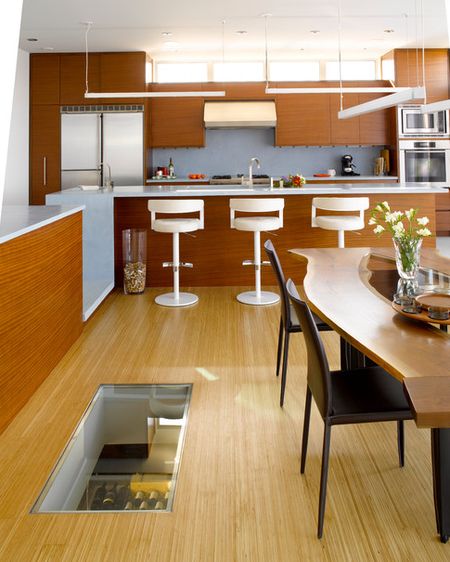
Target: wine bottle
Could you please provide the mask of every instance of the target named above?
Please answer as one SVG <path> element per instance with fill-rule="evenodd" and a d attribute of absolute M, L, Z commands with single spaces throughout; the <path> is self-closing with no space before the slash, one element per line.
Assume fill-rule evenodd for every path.
<path fill-rule="evenodd" d="M 172 157 L 170 157 L 168 169 L 169 169 L 169 177 L 173 178 L 175 175 L 175 170 L 173 162 Z"/>

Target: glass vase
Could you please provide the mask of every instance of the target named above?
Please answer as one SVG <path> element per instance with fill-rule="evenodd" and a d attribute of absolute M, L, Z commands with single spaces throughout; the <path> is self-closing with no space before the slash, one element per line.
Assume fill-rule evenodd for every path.
<path fill-rule="evenodd" d="M 125 294 L 139 294 L 144 292 L 146 283 L 146 253 L 147 231 L 143 229 L 128 229 L 122 231 L 123 253 L 123 270 L 124 290 Z"/>
<path fill-rule="evenodd" d="M 393 242 L 395 250 L 396 265 L 400 278 L 408 281 L 412 281 L 416 279 L 418 274 L 420 261 L 420 253 L 422 242 L 422 238 L 402 239 L 393 238 Z"/>

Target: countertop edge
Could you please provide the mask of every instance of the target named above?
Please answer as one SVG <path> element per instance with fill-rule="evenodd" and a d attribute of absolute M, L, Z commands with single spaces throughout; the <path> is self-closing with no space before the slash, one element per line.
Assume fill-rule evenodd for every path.
<path fill-rule="evenodd" d="M 0 221 L 0 244 L 1 244 L 48 225 L 81 211 L 85 210 L 85 205 L 52 205 L 50 206 L 3 206 L 2 211 L 2 218 Z M 3 216 L 8 210 L 19 215 L 23 215 L 23 218 L 18 218 L 17 222 L 20 223 L 21 219 L 25 223 L 26 219 L 29 218 L 29 224 L 24 224 L 11 228 L 11 231 L 4 234 L 1 233 L 2 231 Z M 39 218 L 40 213 L 43 217 Z M 31 215 L 37 215 L 34 217 Z"/>

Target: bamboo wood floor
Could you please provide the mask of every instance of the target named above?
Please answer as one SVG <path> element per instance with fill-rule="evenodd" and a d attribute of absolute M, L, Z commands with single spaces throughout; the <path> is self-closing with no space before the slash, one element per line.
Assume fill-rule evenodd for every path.
<path fill-rule="evenodd" d="M 235 302 L 236 288 L 196 288 L 201 300 L 195 308 L 172 310 L 154 305 L 155 288 L 138 297 L 113 293 L 85 327 L 85 331 L 0 438 L 0 560 L 25 562 L 124 561 L 193 562 L 390 561 L 450 561 L 450 545 L 441 545 L 436 535 L 432 494 L 429 433 L 406 422 L 406 468 L 398 469 L 395 423 L 333 427 L 324 539 L 316 539 L 318 494 L 323 424 L 314 406 L 313 410 L 306 476 L 299 475 L 299 453 L 305 391 L 305 351 L 302 335 L 292 335 L 285 408 L 279 408 L 279 381 L 274 374 L 279 307 L 252 308 Z M 173 383 L 194 382 L 189 419 L 173 513 L 78 514 L 28 514 L 83 411 L 100 383 Z M 332 367 L 338 367 L 338 337 L 332 332 L 322 334 Z"/>

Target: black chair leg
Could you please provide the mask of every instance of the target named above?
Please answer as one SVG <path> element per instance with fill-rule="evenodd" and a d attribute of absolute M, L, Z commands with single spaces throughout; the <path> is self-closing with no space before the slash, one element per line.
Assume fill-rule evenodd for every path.
<path fill-rule="evenodd" d="M 280 406 L 282 407 L 284 402 L 284 398 L 286 382 L 287 370 L 288 361 L 289 345 L 289 339 L 290 333 L 286 328 L 285 330 L 284 344 L 283 355 L 282 376 L 281 381 Z"/>
<path fill-rule="evenodd" d="M 398 422 L 397 420 L 397 437 L 398 447 L 399 463 L 400 467 L 404 467 L 404 422 L 403 420 L 399 420 Z"/>
<path fill-rule="evenodd" d="M 309 428 L 310 423 L 311 403 L 312 395 L 310 389 L 308 385 L 306 394 L 305 407 L 304 419 L 302 440 L 301 459 L 300 471 L 302 475 L 305 470 L 306 457 L 308 444 Z"/>
<path fill-rule="evenodd" d="M 325 422 L 324 429 L 322 461 L 320 488 L 319 507 L 318 530 L 318 539 L 322 538 L 323 532 L 324 519 L 326 499 L 327 479 L 328 475 L 329 453 L 330 448 L 331 426 Z"/>
<path fill-rule="evenodd" d="M 281 316 L 280 319 L 279 334 L 278 338 L 277 359 L 276 376 L 278 377 L 279 376 L 279 372 L 281 361 L 282 350 L 283 344 L 283 319 Z"/>

